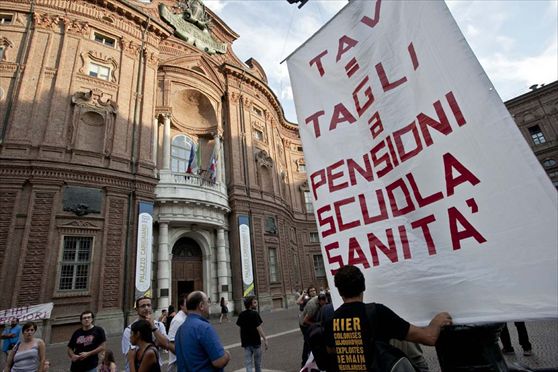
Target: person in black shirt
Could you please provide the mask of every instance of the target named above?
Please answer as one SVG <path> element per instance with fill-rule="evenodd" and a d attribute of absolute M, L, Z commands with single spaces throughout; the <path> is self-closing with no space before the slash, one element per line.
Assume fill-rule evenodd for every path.
<path fill-rule="evenodd" d="M 372 370 L 373 354 L 373 340 L 382 341 L 388 343 L 390 339 L 406 340 L 427 345 L 435 345 L 442 326 L 452 325 L 451 316 L 445 312 L 437 314 L 426 327 L 417 327 L 407 322 L 390 309 L 382 304 L 374 304 L 374 327 L 370 324 L 368 319 L 367 304 L 363 304 L 363 293 L 365 289 L 365 280 L 363 274 L 356 266 L 347 265 L 338 270 L 334 278 L 335 284 L 343 300 L 343 304 L 335 311 L 333 320 L 325 324 L 326 341 L 328 352 L 336 354 L 339 371 L 361 371 Z"/>
<path fill-rule="evenodd" d="M 93 325 L 94 315 L 91 311 L 84 311 L 80 316 L 81 328 L 74 332 L 67 346 L 68 355 L 72 362 L 70 370 L 73 372 L 85 372 L 96 371 L 99 363 L 98 355 L 105 350 L 106 338 L 103 328 Z"/>
<path fill-rule="evenodd" d="M 259 314 L 256 310 L 257 308 L 257 301 L 254 296 L 248 296 L 244 301 L 245 310 L 239 314 L 236 324 L 240 327 L 241 345 L 244 349 L 244 364 L 247 372 L 252 372 L 252 365 L 254 364 L 255 368 L 255 372 L 261 372 L 261 339 L 263 339 L 266 350 L 267 350 L 268 346 L 267 340 L 261 325 L 263 323 Z"/>

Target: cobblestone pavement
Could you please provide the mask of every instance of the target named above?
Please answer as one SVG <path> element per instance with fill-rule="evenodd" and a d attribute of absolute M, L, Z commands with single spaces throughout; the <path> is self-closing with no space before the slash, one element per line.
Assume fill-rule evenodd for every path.
<path fill-rule="evenodd" d="M 289 309 L 260 314 L 264 322 L 263 327 L 269 339 L 269 350 L 264 352 L 262 365 L 266 372 L 294 372 L 299 371 L 302 346 L 302 336 L 297 325 L 298 309 Z M 526 322 L 529 335 L 533 348 L 534 355 L 529 357 L 523 357 L 517 338 L 517 333 L 513 324 L 509 327 L 513 345 L 517 355 L 505 357 L 508 364 L 516 363 L 533 368 L 543 368 L 558 367 L 558 320 L 544 321 Z M 226 348 L 231 352 L 232 358 L 225 371 L 243 371 L 243 350 L 240 346 L 238 328 L 235 324 L 236 317 L 231 317 L 231 321 L 221 324 L 215 319 L 211 320 L 221 339 Z M 49 372 L 55 372 L 68 371 L 70 362 L 67 357 L 65 344 L 55 344 L 47 346 L 47 358 L 50 362 L 51 367 Z M 120 336 L 111 336 L 108 340 L 108 347 L 114 351 L 119 368 L 124 366 L 124 359 L 120 352 Z M 424 347 L 424 352 L 432 372 L 440 371 L 434 347 Z M 167 360 L 167 354 L 163 353 L 163 360 Z"/>

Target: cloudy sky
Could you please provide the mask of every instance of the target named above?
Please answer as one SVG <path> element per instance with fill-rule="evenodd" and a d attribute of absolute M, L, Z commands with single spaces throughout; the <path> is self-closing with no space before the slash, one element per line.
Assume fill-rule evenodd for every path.
<path fill-rule="evenodd" d="M 532 84 L 548 83 L 558 80 L 558 0 L 447 0 L 447 4 L 473 50 L 504 101 L 525 93 Z M 286 63 L 279 63 L 329 20 L 346 4 L 347 0 L 310 0 L 300 9 L 284 0 L 204 0 L 205 5 L 216 12 L 240 37 L 233 45 L 233 49 L 242 61 L 254 57 L 265 69 L 270 85 L 282 103 L 287 119 L 296 123 L 296 117 Z"/>

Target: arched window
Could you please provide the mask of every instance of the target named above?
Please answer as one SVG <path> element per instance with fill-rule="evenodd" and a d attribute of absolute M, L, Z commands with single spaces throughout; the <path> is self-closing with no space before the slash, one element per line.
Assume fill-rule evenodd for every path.
<path fill-rule="evenodd" d="M 186 173 L 187 168 L 193 143 L 192 139 L 191 139 L 185 135 L 178 135 L 173 139 L 171 149 L 171 168 L 172 172 L 177 173 Z"/>
<path fill-rule="evenodd" d="M 546 168 L 550 168 L 556 165 L 556 160 L 549 158 L 545 159 L 544 159 L 542 163 L 545 169 Z"/>

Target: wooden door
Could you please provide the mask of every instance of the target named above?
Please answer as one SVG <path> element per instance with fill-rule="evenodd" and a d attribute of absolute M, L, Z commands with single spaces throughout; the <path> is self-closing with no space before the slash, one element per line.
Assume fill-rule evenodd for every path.
<path fill-rule="evenodd" d="M 203 260 L 201 250 L 198 244 L 193 239 L 187 238 L 180 238 L 173 247 L 172 274 L 172 286 L 173 302 L 176 307 L 179 296 L 183 295 L 195 290 L 203 290 Z"/>

